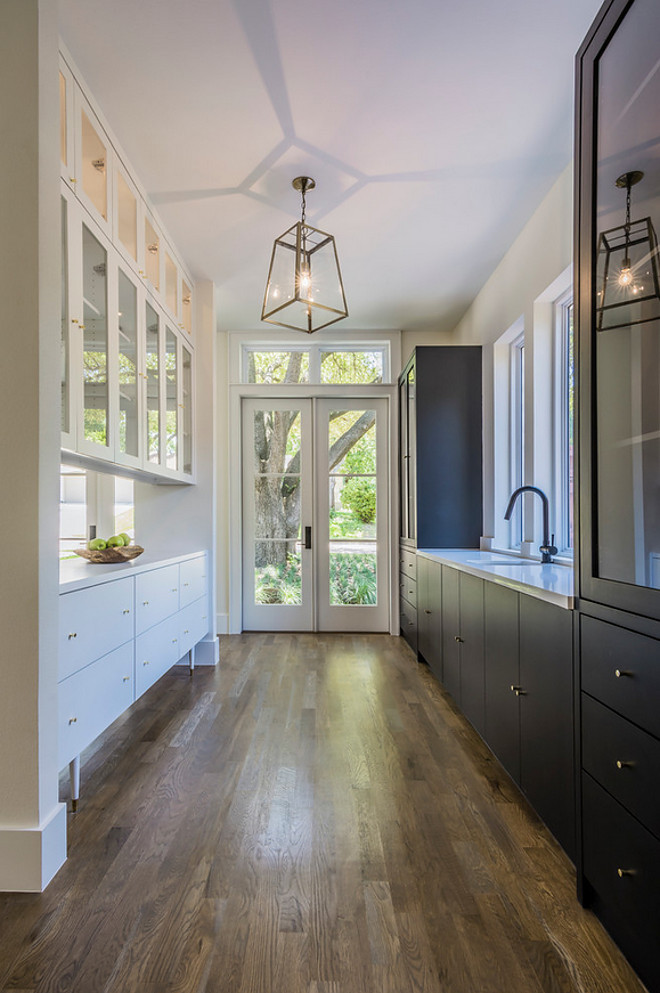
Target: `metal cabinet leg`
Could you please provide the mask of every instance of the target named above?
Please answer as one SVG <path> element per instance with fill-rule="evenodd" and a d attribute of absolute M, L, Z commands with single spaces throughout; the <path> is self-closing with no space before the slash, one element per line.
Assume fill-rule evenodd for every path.
<path fill-rule="evenodd" d="M 191 676 L 195 668 L 194 659 L 194 648 L 191 648 L 188 653 L 189 661 L 189 669 Z"/>
<path fill-rule="evenodd" d="M 72 811 L 75 812 L 77 808 L 80 790 L 80 756 L 76 756 L 69 764 L 69 770 L 72 806 Z"/>

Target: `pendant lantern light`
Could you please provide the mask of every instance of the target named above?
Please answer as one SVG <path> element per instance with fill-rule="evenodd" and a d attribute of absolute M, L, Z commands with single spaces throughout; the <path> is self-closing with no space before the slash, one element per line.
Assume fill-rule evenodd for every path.
<path fill-rule="evenodd" d="M 631 171 L 620 176 L 616 181 L 617 188 L 626 190 L 626 223 L 602 232 L 599 237 L 597 267 L 597 291 L 596 310 L 598 331 L 607 331 L 653 321 L 660 317 L 660 284 L 658 268 L 658 244 L 650 216 L 631 222 L 631 188 L 642 180 L 644 173 L 640 171 Z"/>
<path fill-rule="evenodd" d="M 311 333 L 347 317 L 348 313 L 334 237 L 306 223 L 306 193 L 315 188 L 315 181 L 309 177 L 301 176 L 293 180 L 292 187 L 301 193 L 301 219 L 276 239 L 273 248 L 261 316 L 263 321 L 283 327 Z"/>

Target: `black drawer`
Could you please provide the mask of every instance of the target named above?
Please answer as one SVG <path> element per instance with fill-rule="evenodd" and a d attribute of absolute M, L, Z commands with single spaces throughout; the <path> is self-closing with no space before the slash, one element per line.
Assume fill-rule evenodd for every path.
<path fill-rule="evenodd" d="M 584 768 L 651 831 L 660 838 L 660 794 L 658 790 L 660 771 L 660 742 L 584 693 L 582 699 L 582 759 Z"/>
<path fill-rule="evenodd" d="M 417 610 L 406 600 L 400 599 L 400 627 L 404 636 L 416 653 L 417 650 Z"/>
<path fill-rule="evenodd" d="M 660 842 L 647 831 L 616 801 L 587 774 L 583 772 L 583 873 L 596 894 L 591 902 L 644 981 L 654 990 L 660 982 L 660 958 L 657 953 L 660 930 Z"/>
<path fill-rule="evenodd" d="M 581 657 L 582 689 L 653 734 L 660 737 L 660 709 L 657 702 L 660 697 L 660 642 L 653 638 L 583 615 L 581 619 Z"/>
<path fill-rule="evenodd" d="M 405 575 L 413 579 L 417 579 L 417 565 L 415 552 L 412 552 L 404 549 L 400 549 L 400 570 L 402 575 Z"/>
<path fill-rule="evenodd" d="M 409 602 L 413 607 L 417 607 L 417 585 L 416 580 L 404 574 L 401 574 L 400 581 L 400 593 L 401 597 Z"/>

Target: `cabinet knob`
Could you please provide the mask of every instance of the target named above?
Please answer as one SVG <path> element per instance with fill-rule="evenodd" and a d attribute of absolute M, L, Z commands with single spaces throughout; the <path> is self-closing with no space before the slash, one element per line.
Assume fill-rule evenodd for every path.
<path fill-rule="evenodd" d="M 616 765 L 617 769 L 621 770 L 625 768 L 632 768 L 635 763 L 629 760 L 617 760 Z"/>
<path fill-rule="evenodd" d="M 177 588 L 173 588 L 172 587 L 171 592 L 173 592 L 173 593 L 178 591 L 178 589 Z"/>
<path fill-rule="evenodd" d="M 632 671 L 619 669 L 615 669 L 615 674 L 616 678 L 621 678 L 625 676 L 631 677 L 633 675 Z"/>
<path fill-rule="evenodd" d="M 621 878 L 633 876 L 636 874 L 636 870 L 632 869 L 628 869 L 618 868 L 617 873 L 618 877 Z"/>
<path fill-rule="evenodd" d="M 125 609 L 122 611 L 123 615 L 127 615 L 130 614 L 130 609 Z"/>
<path fill-rule="evenodd" d="M 525 694 L 525 692 L 521 686 L 513 685 L 510 686 L 511 691 L 515 693 L 517 697 Z"/>
<path fill-rule="evenodd" d="M 77 723 L 77 717 L 73 717 L 69 719 L 68 724 L 71 725 Z"/>
<path fill-rule="evenodd" d="M 151 663 L 150 662 L 149 660 L 145 660 L 144 662 L 143 660 L 143 666 L 147 666 Z"/>
<path fill-rule="evenodd" d="M 431 610 L 427 609 L 424 610 L 425 614 L 429 615 L 433 612 Z"/>
<path fill-rule="evenodd" d="M 77 638 L 77 633 L 75 632 L 70 632 L 68 635 L 68 640 L 71 640 Z"/>
<path fill-rule="evenodd" d="M 184 587 L 188 587 L 190 584 L 188 582 L 184 582 L 183 585 Z"/>
<path fill-rule="evenodd" d="M 178 640 L 179 639 L 176 638 L 172 639 L 172 643 L 176 643 Z"/>
<path fill-rule="evenodd" d="M 464 639 L 463 639 L 459 636 L 455 636 L 455 642 L 458 643 L 464 643 Z"/>
<path fill-rule="evenodd" d="M 129 681 L 130 680 L 130 676 L 124 676 L 122 681 L 125 683 Z"/>
<path fill-rule="evenodd" d="M 189 632 L 189 629 L 185 629 L 183 633 L 186 634 L 190 633 Z"/>
<path fill-rule="evenodd" d="M 142 605 L 145 606 L 149 605 L 149 601 L 147 600 L 146 600 L 142 602 Z"/>

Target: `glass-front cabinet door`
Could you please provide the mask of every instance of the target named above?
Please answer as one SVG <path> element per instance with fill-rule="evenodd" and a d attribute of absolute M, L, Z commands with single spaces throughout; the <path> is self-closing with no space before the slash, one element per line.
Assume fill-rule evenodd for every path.
<path fill-rule="evenodd" d="M 150 465 L 161 465 L 161 387 L 162 380 L 161 343 L 161 325 L 158 313 L 150 303 L 146 302 L 145 352 L 146 358 L 145 384 L 146 388 L 146 460 Z"/>
<path fill-rule="evenodd" d="M 582 58 L 582 137 L 580 145 L 579 296 L 580 379 L 582 452 L 580 496 L 581 548 L 581 597 L 660 616 L 660 534 L 660 506 L 658 484 L 660 477 L 660 263 L 657 238 L 660 225 L 660 163 L 658 129 L 660 7 L 656 0 L 636 0 L 612 5 Z"/>
<path fill-rule="evenodd" d="M 182 471 L 184 476 L 192 477 L 193 473 L 193 358 L 191 350 L 183 343 L 181 349 L 181 445 Z"/>
<path fill-rule="evenodd" d="M 178 382 L 179 378 L 178 355 L 178 340 L 176 334 L 170 327 L 166 327 L 165 340 L 165 466 L 172 471 L 177 471 L 179 467 L 179 395 Z"/>
<path fill-rule="evenodd" d="M 76 169 L 75 174 L 75 189 L 78 197 L 107 236 L 112 236 L 111 185 L 110 178 L 112 174 L 112 150 L 107 137 L 94 113 L 80 91 L 75 90 L 76 108 L 76 124 L 74 136 Z"/>
<path fill-rule="evenodd" d="M 116 433 L 117 445 L 117 461 L 123 464 L 139 466 L 141 453 L 140 415 L 141 411 L 139 383 L 140 361 L 140 345 L 138 329 L 138 290 L 133 280 L 119 267 L 118 271 L 117 294 L 118 299 L 117 316 L 117 414 L 118 420 Z"/>
<path fill-rule="evenodd" d="M 108 320 L 108 251 L 100 236 L 94 234 L 84 222 L 82 228 L 82 271 L 83 281 L 81 338 L 82 344 L 82 403 L 81 418 L 78 429 L 78 445 L 83 453 L 94 454 L 107 459 L 113 456 L 113 443 L 110 430 L 109 337 Z"/>

